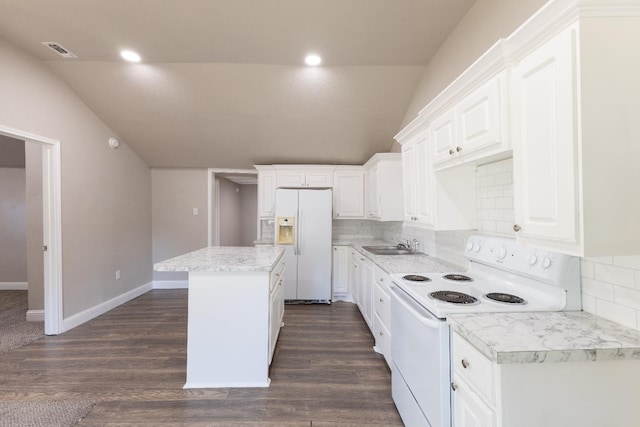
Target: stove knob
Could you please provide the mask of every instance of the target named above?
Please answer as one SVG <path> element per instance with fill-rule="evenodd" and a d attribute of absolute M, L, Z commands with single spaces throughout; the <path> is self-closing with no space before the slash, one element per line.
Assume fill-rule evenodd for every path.
<path fill-rule="evenodd" d="M 473 248 L 473 244 L 472 242 L 468 242 L 466 246 L 466 250 L 469 251 L 471 251 Z"/>
<path fill-rule="evenodd" d="M 502 247 L 503 248 L 500 248 L 498 256 L 499 259 L 504 259 L 506 257 L 507 253 L 507 252 L 506 248 Z"/>
<path fill-rule="evenodd" d="M 532 266 L 536 264 L 538 260 L 536 255 L 534 254 L 532 254 L 529 258 L 529 264 Z"/>
<path fill-rule="evenodd" d="M 479 252 L 481 248 L 479 243 L 474 243 L 473 248 L 473 250 L 477 253 Z"/>
<path fill-rule="evenodd" d="M 545 257 L 542 262 L 542 265 L 543 269 L 547 269 L 551 266 L 552 262 L 550 258 L 549 257 Z"/>

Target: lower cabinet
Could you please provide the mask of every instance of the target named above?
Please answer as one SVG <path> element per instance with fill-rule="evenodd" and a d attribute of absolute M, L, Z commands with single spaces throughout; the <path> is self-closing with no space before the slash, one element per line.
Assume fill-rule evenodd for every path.
<path fill-rule="evenodd" d="M 637 386 L 640 382 L 640 361 L 633 359 L 601 360 L 597 361 L 587 359 L 579 362 L 562 362 L 538 361 L 531 363 L 495 363 L 486 357 L 455 331 L 452 335 L 452 362 L 453 378 L 452 383 L 453 425 L 457 427 L 564 427 L 571 426 L 590 427 L 613 426 L 638 426 Z"/>
<path fill-rule="evenodd" d="M 374 266 L 374 282 L 373 286 L 374 290 L 373 298 L 374 316 L 374 321 L 373 330 L 375 341 L 375 350 L 384 356 L 388 366 L 391 366 L 391 317 L 390 278 L 384 271 L 377 266 Z"/>
<path fill-rule="evenodd" d="M 269 316 L 269 365 L 272 361 L 280 329 L 283 325 L 284 309 L 284 286 L 283 282 L 284 276 L 284 256 L 283 259 L 273 270 L 270 281 L 270 293 Z"/>
<path fill-rule="evenodd" d="M 333 246 L 332 281 L 332 300 L 349 300 L 349 267 L 350 263 L 349 256 L 349 246 Z"/>
<path fill-rule="evenodd" d="M 373 285 L 373 263 L 368 258 L 364 257 L 360 260 L 362 261 L 361 278 L 361 291 L 360 295 L 361 297 L 358 305 L 363 316 L 369 328 L 373 331 L 373 314 L 372 307 Z"/>

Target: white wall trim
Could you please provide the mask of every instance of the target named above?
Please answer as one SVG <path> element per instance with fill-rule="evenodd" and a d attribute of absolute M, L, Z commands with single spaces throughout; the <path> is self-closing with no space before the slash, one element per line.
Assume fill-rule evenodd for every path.
<path fill-rule="evenodd" d="M 153 289 L 153 282 L 148 282 L 148 283 L 125 293 L 117 296 L 109 300 L 71 316 L 63 319 L 61 332 L 65 332 L 78 326 L 111 310 L 147 292 Z"/>
<path fill-rule="evenodd" d="M 28 290 L 28 283 L 26 282 L 0 282 L 0 290 Z"/>
<path fill-rule="evenodd" d="M 26 314 L 26 320 L 29 322 L 43 322 L 44 320 L 44 310 L 28 310 Z"/>
<path fill-rule="evenodd" d="M 153 289 L 188 289 L 188 280 L 158 280 L 153 282 Z"/>

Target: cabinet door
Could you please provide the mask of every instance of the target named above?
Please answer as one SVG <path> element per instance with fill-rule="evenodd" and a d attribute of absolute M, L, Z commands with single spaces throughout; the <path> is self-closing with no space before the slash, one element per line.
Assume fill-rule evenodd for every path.
<path fill-rule="evenodd" d="M 285 187 L 296 188 L 305 186 L 305 170 L 277 170 L 277 187 Z"/>
<path fill-rule="evenodd" d="M 435 202 L 435 196 L 433 192 L 433 173 L 430 159 L 428 134 L 425 132 L 419 135 L 415 143 L 414 153 L 415 159 L 414 181 L 416 210 L 416 220 L 419 224 L 428 225 L 434 225 L 433 211 L 432 207 Z"/>
<path fill-rule="evenodd" d="M 450 159 L 456 154 L 455 145 L 455 134 L 456 118 L 455 109 L 452 108 L 439 116 L 431 123 L 431 137 L 433 145 L 434 155 L 433 161 L 436 163 Z"/>
<path fill-rule="evenodd" d="M 376 219 L 380 217 L 379 181 L 378 183 L 379 175 L 379 165 L 375 165 L 366 172 L 366 195 L 367 217 L 369 218 Z"/>
<path fill-rule="evenodd" d="M 359 257 L 355 250 L 350 249 L 349 264 L 349 286 L 351 290 L 352 294 L 353 302 L 358 304 L 359 298 L 359 293 L 360 271 L 360 262 Z"/>
<path fill-rule="evenodd" d="M 403 185 L 404 199 L 404 221 L 413 222 L 417 220 L 417 192 L 416 185 L 417 181 L 416 176 L 417 171 L 416 162 L 416 155 L 415 142 L 411 141 L 406 143 L 402 147 Z"/>
<path fill-rule="evenodd" d="M 453 405 L 453 424 L 457 427 L 493 427 L 496 425 L 495 418 L 495 414 L 493 410 L 481 400 L 479 396 L 475 394 L 465 382 L 454 374 L 453 381 L 456 387 L 452 397 Z"/>
<path fill-rule="evenodd" d="M 276 178 L 276 174 L 274 170 L 273 172 L 259 172 L 258 177 L 258 211 L 259 217 L 266 218 L 273 218 L 275 213 L 275 200 Z"/>
<path fill-rule="evenodd" d="M 361 285 L 362 313 L 364 318 L 372 333 L 373 333 L 373 289 L 374 281 L 373 266 L 372 262 L 366 259 L 362 263 L 362 280 Z"/>
<path fill-rule="evenodd" d="M 499 147 L 506 143 L 504 128 L 505 108 L 503 100 L 506 82 L 504 74 L 500 74 L 490 80 L 482 86 L 474 91 L 457 104 L 456 109 L 457 116 L 459 144 L 454 148 L 459 155 L 463 155 L 475 151 L 495 146 Z"/>
<path fill-rule="evenodd" d="M 334 218 L 364 218 L 364 171 L 336 171 L 334 174 L 334 186 L 333 190 L 334 206 Z"/>
<path fill-rule="evenodd" d="M 329 188 L 333 186 L 333 172 L 329 170 L 320 170 L 316 171 L 307 171 L 305 175 L 305 187 L 325 188 Z"/>
<path fill-rule="evenodd" d="M 333 246 L 333 268 L 332 273 L 333 291 L 333 295 L 347 295 L 349 292 L 349 272 L 348 268 L 349 266 L 348 247 L 344 246 Z"/>
<path fill-rule="evenodd" d="M 516 224 L 520 229 L 516 236 L 520 240 L 526 239 L 543 240 L 565 244 L 578 244 L 578 232 L 579 202 L 577 176 L 577 160 L 576 115 L 574 110 L 575 94 L 575 35 L 572 28 L 563 32 L 531 53 L 513 68 L 511 76 L 513 106 L 512 115 L 514 171 L 514 199 Z"/>

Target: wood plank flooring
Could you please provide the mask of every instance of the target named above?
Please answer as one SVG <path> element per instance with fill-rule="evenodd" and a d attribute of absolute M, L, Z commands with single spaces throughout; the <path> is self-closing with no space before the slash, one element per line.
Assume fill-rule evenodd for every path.
<path fill-rule="evenodd" d="M 32 400 L 73 399 L 94 400 L 98 403 L 82 422 L 82 426 L 151 425 L 155 426 L 196 425 L 219 426 L 403 426 L 390 394 L 390 373 L 382 357 L 372 351 L 373 338 L 354 304 L 339 302 L 329 305 L 286 305 L 285 326 L 282 330 L 270 372 L 272 382 L 270 388 L 182 389 L 185 381 L 187 300 L 187 290 L 154 290 L 60 336 L 44 338 L 0 357 L 0 400 Z"/>

